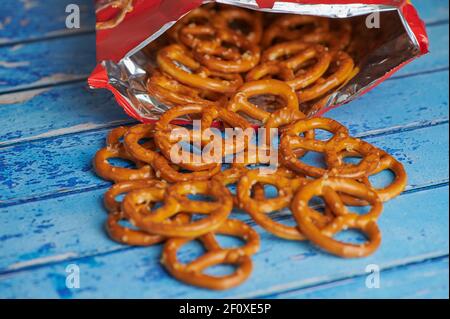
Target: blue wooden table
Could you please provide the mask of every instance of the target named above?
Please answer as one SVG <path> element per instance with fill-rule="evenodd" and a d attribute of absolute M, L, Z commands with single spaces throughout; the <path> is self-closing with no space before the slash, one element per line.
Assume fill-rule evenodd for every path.
<path fill-rule="evenodd" d="M 105 214 L 102 204 L 102 196 L 110 184 L 96 177 L 92 171 L 91 160 L 97 149 L 102 148 L 107 131 L 119 125 L 134 123 L 116 104 L 109 92 L 87 90 L 86 78 L 95 65 L 95 44 L 94 21 L 91 0 L 38 0 L 28 1 L 2 0 L 0 12 L 0 298 L 91 298 L 108 297 L 187 298 L 255 297 L 262 298 L 440 298 L 449 296 L 449 220 L 448 119 L 449 45 L 448 22 L 449 8 L 447 0 L 418 0 L 414 1 L 427 24 L 431 42 L 431 54 L 414 62 L 372 92 L 344 107 L 332 111 L 327 115 L 348 125 L 352 133 L 386 150 L 404 163 L 409 175 L 409 184 L 406 192 L 386 205 L 380 224 L 383 234 L 383 245 L 372 257 L 358 260 L 344 260 L 325 254 L 306 243 L 288 242 L 261 231 L 262 249 L 254 258 L 255 269 L 250 279 L 240 287 L 225 292 L 213 292 L 184 285 L 166 274 L 159 262 L 161 247 L 137 248 L 122 246 L 108 239 L 103 229 Z M 82 28 L 74 31 L 65 29 L 65 6 L 70 3 L 79 3 L 82 11 Z M 380 289 L 366 288 L 366 267 L 373 264 L 380 268 Z M 80 272 L 80 289 L 71 289 L 66 286 L 67 265 L 78 265 Z M 195 246 L 188 246 L 182 253 L 187 258 L 198 252 Z M 286 213 L 280 212 L 274 215 L 277 220 L 286 220 Z"/>

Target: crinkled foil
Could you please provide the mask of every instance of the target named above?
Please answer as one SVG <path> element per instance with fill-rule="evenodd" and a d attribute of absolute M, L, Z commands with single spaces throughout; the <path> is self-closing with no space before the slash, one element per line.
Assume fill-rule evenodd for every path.
<path fill-rule="evenodd" d="M 354 56 L 359 72 L 347 83 L 337 91 L 320 102 L 321 108 L 326 108 L 347 103 L 354 99 L 393 69 L 420 54 L 419 44 L 400 12 L 395 7 L 375 5 L 358 4 L 342 5 L 309 5 L 286 2 L 276 2 L 273 9 L 260 9 L 254 0 L 218 0 L 217 3 L 233 5 L 255 10 L 276 13 L 288 13 L 323 16 L 333 18 L 350 19 L 357 34 L 353 34 L 354 38 L 363 40 L 358 46 L 358 56 Z M 156 33 L 140 45 L 127 54 L 118 64 L 108 61 L 102 62 L 107 71 L 110 83 L 120 92 L 143 118 L 150 120 L 156 119 L 170 107 L 161 103 L 147 93 L 146 82 L 155 63 L 154 53 L 166 43 L 165 32 L 178 21 L 174 21 L 165 25 Z M 367 29 L 366 24 L 366 17 L 377 11 L 380 15 L 380 28 Z M 305 110 L 310 116 L 320 110 L 307 106 Z M 214 1 L 203 1 L 206 4 Z"/>

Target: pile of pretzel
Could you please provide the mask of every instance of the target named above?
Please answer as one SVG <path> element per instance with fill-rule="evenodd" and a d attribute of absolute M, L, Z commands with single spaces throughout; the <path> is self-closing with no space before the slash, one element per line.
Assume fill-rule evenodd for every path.
<path fill-rule="evenodd" d="M 170 42 L 156 53 L 156 64 L 147 83 L 149 94 L 167 106 L 176 106 L 194 104 L 227 106 L 231 97 L 245 88 L 252 87 L 258 83 L 258 87 L 262 87 L 260 80 L 275 79 L 285 82 L 297 95 L 303 111 L 309 114 L 321 108 L 325 101 L 331 94 L 344 85 L 356 74 L 358 69 L 350 55 L 352 40 L 352 26 L 350 22 L 313 16 L 295 15 L 271 15 L 230 6 L 218 5 L 211 5 L 193 10 L 168 31 Z M 265 86 L 265 91 L 273 88 Z"/>
<path fill-rule="evenodd" d="M 246 223 L 230 216 L 245 211 L 261 227 L 274 235 L 287 240 L 309 241 L 326 252 L 346 258 L 364 257 L 373 253 L 381 244 L 381 235 L 377 222 L 385 202 L 399 195 L 406 188 L 407 176 L 401 163 L 385 152 L 368 143 L 351 136 L 347 128 L 332 119 L 322 118 L 307 118 L 301 110 L 301 101 L 320 98 L 345 80 L 353 68 L 352 59 L 343 50 L 342 42 L 334 43 L 327 19 L 298 16 L 287 16 L 277 20 L 264 30 L 260 14 L 238 9 L 217 10 L 213 8 L 195 10 L 172 29 L 171 33 L 178 43 L 172 44 L 158 52 L 159 71 L 154 72 L 148 83 L 153 94 L 172 106 L 156 123 L 116 128 L 107 137 L 106 146 L 95 154 L 94 165 L 97 175 L 116 184 L 105 194 L 104 202 L 109 213 L 106 227 L 111 239 L 127 245 L 147 246 L 165 242 L 161 262 L 174 277 L 189 284 L 210 289 L 227 289 L 236 286 L 248 278 L 252 270 L 252 257 L 260 248 L 259 234 Z M 223 146 L 219 162 L 206 161 L 192 151 L 188 160 L 175 163 L 171 160 L 173 147 L 181 141 L 170 133 L 181 128 L 173 123 L 183 116 L 201 120 L 201 133 L 187 128 L 190 143 L 205 130 L 220 122 L 225 127 L 249 129 L 256 120 L 267 130 L 257 147 L 267 152 L 274 141 L 279 141 L 278 166 L 271 172 L 261 169 L 260 153 L 250 152 L 250 140 L 238 145 L 222 135 L 216 137 Z M 201 241 L 207 253 L 189 263 L 183 263 L 176 256 L 182 246 L 194 240 Z M 390 185 L 377 190 L 368 178 L 386 170 L 392 171 L 396 175 Z M 348 229 L 357 230 L 366 237 L 366 242 L 355 244 L 336 239 L 336 235 Z M 216 239 L 217 234 L 239 237 L 246 243 L 242 247 L 222 248 Z M 236 270 L 230 275 L 215 276 L 204 273 L 210 266 L 232 264 Z M 295 221 L 294 227 L 274 221 L 274 212 L 289 211 Z M 247 34 L 229 28 L 232 19 L 243 19 L 253 27 Z M 324 154 L 325 167 L 308 163 L 305 159 L 309 152 Z M 257 96 L 276 96 L 280 101 L 267 99 L 272 111 L 255 104 Z M 135 167 L 115 166 L 109 161 L 115 158 L 133 162 Z M 305 39 L 317 39 L 330 44 L 328 48 L 319 44 L 306 44 Z M 356 206 L 369 207 L 368 213 L 357 213 L 349 209 Z M 276 197 L 267 196 L 267 186 L 276 187 Z M 318 137 L 318 130 L 327 132 L 331 137 L 325 140 Z M 333 63 L 338 67 L 327 78 L 323 77 Z M 226 167 L 223 159 L 231 154 L 235 160 Z M 293 23 L 309 25 L 298 30 L 289 28 Z M 312 59 L 316 61 L 304 72 L 299 70 Z M 211 140 L 201 138 L 201 146 L 205 147 Z M 323 198 L 323 205 L 314 205 L 316 198 Z M 279 129 L 280 135 L 274 136 L 270 129 Z M 245 71 L 248 82 L 244 84 L 242 76 Z M 231 185 L 237 185 L 234 195 L 230 189 Z M 349 158 L 358 158 L 359 162 L 349 162 Z M 278 44 L 280 40 L 296 41 Z M 261 49 L 266 49 L 260 59 Z M 278 61 L 287 56 L 288 60 Z"/>

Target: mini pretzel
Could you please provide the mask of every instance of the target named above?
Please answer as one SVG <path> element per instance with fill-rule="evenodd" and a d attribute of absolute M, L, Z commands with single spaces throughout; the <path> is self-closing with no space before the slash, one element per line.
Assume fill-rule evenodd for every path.
<path fill-rule="evenodd" d="M 333 178 L 316 180 L 301 188 L 292 202 L 291 209 L 302 233 L 312 242 L 327 252 L 346 258 L 364 257 L 373 253 L 379 246 L 381 242 L 381 235 L 377 225 L 376 220 L 381 213 L 383 205 L 376 192 L 366 186 L 351 179 Z M 314 196 L 319 196 L 323 197 L 328 206 L 336 217 L 324 227 L 317 226 L 314 220 L 321 214 L 309 207 L 309 202 Z M 339 193 L 343 193 L 351 196 L 360 198 L 370 203 L 372 205 L 370 212 L 364 215 L 359 215 L 348 211 L 341 199 Z M 361 231 L 369 240 L 363 244 L 355 244 L 345 243 L 334 239 L 333 236 L 347 229 L 355 229 Z"/>
<path fill-rule="evenodd" d="M 150 178 L 154 176 L 152 168 L 144 163 L 137 160 L 128 154 L 123 146 L 119 141 L 127 129 L 123 127 L 119 127 L 119 128 L 112 130 L 107 139 L 107 147 L 98 151 L 95 156 L 93 162 L 94 168 L 97 174 L 104 179 L 117 182 Z M 114 158 L 118 158 L 128 160 L 134 162 L 137 167 L 137 169 L 117 167 L 110 164 L 108 160 Z"/>
<path fill-rule="evenodd" d="M 214 23 L 217 28 L 226 30 L 229 32 L 236 32 L 245 37 L 253 44 L 258 45 L 261 41 L 263 30 L 263 22 L 261 13 L 257 12 L 252 12 L 239 8 L 231 8 L 219 11 L 215 19 Z M 248 31 L 237 28 L 233 28 L 233 23 L 237 22 L 243 22 L 249 26 L 250 30 Z"/>
<path fill-rule="evenodd" d="M 269 232 L 281 238 L 292 240 L 304 240 L 305 238 L 301 233 L 297 227 L 291 227 L 274 221 L 268 214 L 269 213 L 287 208 L 290 204 L 293 197 L 293 192 L 299 188 L 307 184 L 307 180 L 302 178 L 290 179 L 283 174 L 262 174 L 256 170 L 252 170 L 243 175 L 238 184 L 237 192 L 239 205 L 251 216 L 256 223 Z M 251 198 L 251 188 L 258 183 L 265 185 L 269 184 L 278 188 L 278 198 L 268 199 L 260 195 L 255 198 Z M 328 220 L 324 217 L 317 220 L 317 222 L 325 223 Z"/>
<path fill-rule="evenodd" d="M 161 69 L 181 83 L 197 88 L 220 93 L 234 93 L 243 83 L 242 77 L 238 74 L 228 74 L 211 71 L 204 67 L 194 60 L 190 52 L 189 52 L 181 45 L 174 44 L 164 48 L 159 51 L 157 57 L 157 62 Z M 185 71 L 184 67 L 190 70 L 191 71 Z"/>
<path fill-rule="evenodd" d="M 213 233 L 210 233 L 198 238 L 207 250 L 205 254 L 188 264 L 184 264 L 179 261 L 177 257 L 177 252 L 186 244 L 195 239 L 181 238 L 173 238 L 167 241 L 164 247 L 161 261 L 170 274 L 179 280 L 194 286 L 217 290 L 222 290 L 231 288 L 240 284 L 250 276 L 252 268 L 252 262 L 250 256 L 256 253 L 259 249 L 260 244 L 259 235 L 250 227 L 241 221 L 235 220 L 226 220 L 216 232 L 218 234 L 238 237 L 243 238 L 246 242 L 245 246 L 238 248 L 231 248 L 225 249 L 221 248 Z M 235 272 L 229 275 L 219 277 L 205 274 L 204 272 L 207 268 L 221 264 L 230 264 L 236 266 Z"/>
<path fill-rule="evenodd" d="M 276 95 L 281 97 L 286 104 L 286 108 L 297 112 L 299 108 L 298 100 L 294 91 L 285 83 L 277 80 L 261 80 L 244 84 L 231 100 L 227 107 L 229 111 L 237 112 L 241 112 L 264 123 L 269 119 L 270 113 L 250 102 L 250 98 L 260 95 Z"/>
<path fill-rule="evenodd" d="M 395 176 L 393 182 L 387 186 L 379 189 L 373 187 L 368 177 L 362 178 L 361 182 L 362 182 L 369 187 L 373 188 L 380 198 L 382 202 L 386 202 L 400 195 L 405 189 L 407 185 L 407 174 L 402 164 L 393 157 L 385 152 L 381 152 L 381 158 L 377 167 L 370 175 L 375 175 L 385 170 L 390 170 Z M 343 158 L 351 156 L 354 157 L 361 157 L 362 155 L 354 150 L 351 152 L 346 152 L 339 154 L 339 161 L 342 166 Z M 346 199 L 346 203 L 352 206 L 368 206 L 367 202 L 352 198 L 354 200 Z"/>
<path fill-rule="evenodd" d="M 170 37 L 177 42 L 180 42 L 180 38 L 179 36 L 180 30 L 189 25 L 193 25 L 197 26 L 210 24 L 215 16 L 214 14 L 205 8 L 200 7 L 191 11 L 177 22 L 168 32 Z"/>
<path fill-rule="evenodd" d="M 352 74 L 354 67 L 354 60 L 346 53 L 342 51 L 337 52 L 333 60 L 332 74 L 328 75 L 326 78 L 322 78 L 316 81 L 313 85 L 302 90 L 298 91 L 298 98 L 301 103 L 303 103 L 319 98 L 340 85 L 348 79 Z"/>
<path fill-rule="evenodd" d="M 123 210 L 125 215 L 139 228 L 153 234 L 161 235 L 167 237 L 197 237 L 217 229 L 226 220 L 232 209 L 232 199 L 227 189 L 220 183 L 213 181 L 205 181 L 201 182 L 188 182 L 175 184 L 167 189 L 167 195 L 158 188 L 150 188 L 138 190 L 128 193 L 124 199 L 123 204 Z M 202 214 L 208 216 L 202 219 L 185 224 L 168 223 L 169 219 L 179 213 Z M 217 201 L 211 202 L 192 201 L 187 198 L 187 194 L 201 194 L 213 196 Z M 150 213 L 148 204 L 158 202 L 164 202 L 163 206 L 156 209 Z"/>
<path fill-rule="evenodd" d="M 343 126 L 339 123 L 333 120 L 325 118 L 312 118 L 314 119 L 300 120 L 291 125 L 282 135 L 280 141 L 280 150 L 282 163 L 288 168 L 297 172 L 303 174 L 313 177 L 320 177 L 328 173 L 328 170 L 306 164 L 299 160 L 298 159 L 298 154 L 295 150 L 311 151 L 323 153 L 329 148 L 331 149 L 340 142 L 348 138 L 349 134 L 348 129 Z M 301 137 L 298 135 L 317 129 L 321 129 L 332 133 L 333 137 L 327 141 L 322 141 L 305 137 Z"/>
<path fill-rule="evenodd" d="M 208 36 L 214 39 L 214 44 L 209 47 L 203 43 L 193 44 L 194 48 L 194 54 L 195 58 L 209 69 L 215 71 L 225 73 L 243 73 L 248 71 L 255 67 L 260 62 L 261 52 L 259 46 L 254 44 L 242 36 L 235 33 L 211 27 L 194 28 L 197 36 Z M 194 32 L 193 28 L 186 27 L 181 32 L 182 34 L 189 31 L 191 36 Z M 234 45 L 234 47 L 225 46 L 226 43 Z"/>
<path fill-rule="evenodd" d="M 166 158 L 170 158 L 173 145 L 178 141 L 173 141 L 171 136 L 173 131 L 169 124 L 177 118 L 187 115 L 201 115 L 201 132 L 190 131 L 190 140 L 196 134 L 200 134 L 200 138 L 202 146 L 211 142 L 210 138 L 203 136 L 203 132 L 211 127 L 214 120 L 221 120 L 230 125 L 236 128 L 240 128 L 243 130 L 251 128 L 251 125 L 246 120 L 234 113 L 220 107 L 196 105 L 189 105 L 181 107 L 174 107 L 161 116 L 159 121 L 155 124 L 155 141 L 159 148 Z M 222 146 L 222 152 L 220 157 L 242 151 L 245 147 L 246 143 L 241 143 L 238 145 L 232 140 L 225 140 L 220 136 L 214 136 L 215 139 L 219 139 Z M 211 169 L 221 164 L 219 163 L 204 163 L 201 158 L 196 161 L 179 163 L 179 166 L 194 171 Z M 195 158 L 200 156 L 190 153 Z"/>
<path fill-rule="evenodd" d="M 341 18 L 337 23 L 337 28 L 334 26 L 332 26 L 333 30 L 332 32 L 321 32 L 311 33 L 306 35 L 301 38 L 301 41 L 308 43 L 320 44 L 324 45 L 328 48 L 330 52 L 334 53 L 341 50 L 345 50 L 349 45 L 351 41 L 352 29 L 352 24 L 348 21 L 343 21 Z"/>
<path fill-rule="evenodd" d="M 153 138 L 154 128 L 153 124 L 143 125 L 145 124 L 132 127 L 125 136 L 125 146 L 129 153 L 141 161 L 151 164 L 155 171 L 155 176 L 163 179 L 169 182 L 177 182 L 205 180 L 209 179 L 220 171 L 220 165 L 216 166 L 211 170 L 187 173 L 178 172 L 169 162 L 164 156 L 153 150 L 145 148 L 138 143 L 143 139 L 148 138 Z"/>
<path fill-rule="evenodd" d="M 133 0 L 111 0 L 113 1 L 108 1 L 102 6 L 96 9 L 96 14 L 104 10 L 108 7 L 116 8 L 119 9 L 119 13 L 113 18 L 107 21 L 97 22 L 96 27 L 97 30 L 101 30 L 110 29 L 115 27 L 121 23 L 125 18 L 128 13 L 133 11 Z"/>
<path fill-rule="evenodd" d="M 195 89 L 188 86 L 184 85 L 176 80 L 165 75 L 160 72 L 155 71 L 146 84 L 150 95 L 156 98 L 161 102 L 169 106 L 175 106 L 192 104 L 205 105 L 218 104 L 222 105 L 226 103 L 226 98 L 219 94 L 215 94 L 211 92 L 202 92 L 198 89 Z"/>
<path fill-rule="evenodd" d="M 246 78 L 247 81 L 252 81 L 280 74 L 281 78 L 290 86 L 295 90 L 300 90 L 312 84 L 320 78 L 328 69 L 330 65 L 332 57 L 322 45 L 312 45 L 297 41 L 282 43 L 274 46 L 265 51 L 262 58 L 263 63 L 251 71 Z M 303 66 L 312 60 L 316 60 L 313 66 L 309 66 L 306 70 Z M 278 70 L 275 63 L 276 63 L 278 61 Z M 287 59 L 283 60 L 280 59 L 287 57 Z"/>
<path fill-rule="evenodd" d="M 266 48 L 274 44 L 275 40 L 279 39 L 287 41 L 300 39 L 303 36 L 309 33 L 324 32 L 329 30 L 329 20 L 325 18 L 301 15 L 283 15 L 283 16 L 274 21 L 266 30 L 263 35 L 262 46 Z"/>

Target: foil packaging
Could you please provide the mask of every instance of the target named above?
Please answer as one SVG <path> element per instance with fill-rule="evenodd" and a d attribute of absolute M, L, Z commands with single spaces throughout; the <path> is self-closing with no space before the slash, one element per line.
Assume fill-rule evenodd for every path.
<path fill-rule="evenodd" d="M 368 0 L 359 2 L 346 0 L 296 0 L 284 1 L 262 0 L 218 0 L 214 2 L 275 14 L 293 14 L 312 15 L 340 19 L 348 19 L 353 27 L 353 37 L 361 42 L 355 44 L 356 49 L 353 55 L 358 71 L 354 77 L 335 92 L 319 102 L 320 107 L 305 109 L 309 116 L 320 115 L 331 109 L 349 102 L 365 93 L 386 79 L 403 66 L 414 59 L 428 52 L 428 39 L 424 25 L 411 3 L 405 0 Z M 98 65 L 87 82 L 93 88 L 106 88 L 112 92 L 118 102 L 129 115 L 142 122 L 153 122 L 171 106 L 165 105 L 149 94 L 146 88 L 146 83 L 155 65 L 155 52 L 167 43 L 167 31 L 181 18 L 191 10 L 214 1 L 188 0 L 127 0 L 132 2 L 133 10 L 125 15 L 120 23 L 113 28 L 97 31 L 97 53 Z M 111 19 L 120 14 L 115 7 L 115 1 L 103 0 L 97 2 L 98 20 Z M 111 5 L 108 13 L 108 1 Z"/>

